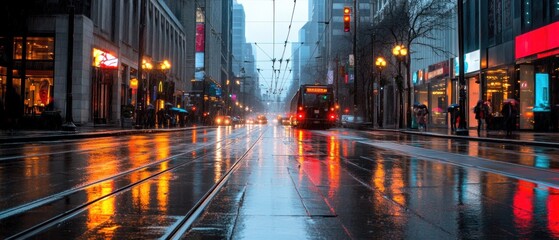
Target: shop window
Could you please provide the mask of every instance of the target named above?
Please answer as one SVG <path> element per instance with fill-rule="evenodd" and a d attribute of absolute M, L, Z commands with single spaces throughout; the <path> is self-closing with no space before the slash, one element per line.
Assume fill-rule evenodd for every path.
<path fill-rule="evenodd" d="M 486 87 L 487 99 L 483 99 L 488 101 L 492 116 L 495 117 L 500 117 L 500 112 L 502 104 L 505 100 L 510 98 L 514 98 L 512 89 L 513 88 L 510 76 L 507 73 L 506 69 L 499 69 L 495 70 L 490 70 L 486 72 Z"/>
<path fill-rule="evenodd" d="M 549 74 L 545 73 L 536 73 L 535 94 L 535 103 L 533 108 L 533 112 L 549 112 L 550 110 L 549 97 Z"/>
<path fill-rule="evenodd" d="M 26 52 L 26 59 L 31 60 L 54 60 L 54 37 L 28 37 L 26 43 L 27 47 Z M 23 37 L 14 37 L 14 59 L 21 60 L 23 55 Z"/>
<path fill-rule="evenodd" d="M 24 104 L 24 111 L 26 115 L 40 115 L 43 111 L 48 110 L 53 110 L 53 79 L 45 77 L 30 77 L 26 79 L 26 85 Z"/>

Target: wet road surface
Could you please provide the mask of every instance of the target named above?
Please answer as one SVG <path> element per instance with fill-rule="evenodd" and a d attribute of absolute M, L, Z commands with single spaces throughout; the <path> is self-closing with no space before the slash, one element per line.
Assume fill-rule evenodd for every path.
<path fill-rule="evenodd" d="M 349 130 L 312 131 L 275 128 L 263 138 L 261 147 L 268 150 L 253 153 L 213 201 L 199 221 L 195 223 L 184 238 L 212 237 L 235 239 L 482 239 L 501 238 L 558 239 L 559 235 L 559 193 L 553 181 L 526 181 L 516 173 L 489 171 L 484 171 L 474 166 L 452 164 L 438 159 L 456 155 L 464 162 L 473 159 L 498 166 L 509 160 L 517 166 L 544 173 L 554 173 L 557 159 L 557 151 L 552 149 L 511 146 L 507 158 L 502 158 L 504 146 L 494 143 L 470 143 L 466 141 L 446 140 L 388 133 L 362 133 Z M 549 159 L 549 168 L 533 163 L 542 158 Z M 427 157 L 416 149 L 435 150 Z M 514 148 L 528 150 L 538 154 L 532 155 Z M 383 143 L 389 147 L 370 143 Z"/>
<path fill-rule="evenodd" d="M 395 239 L 510 238 L 559 239 L 559 176 L 557 172 L 559 153 L 556 149 L 453 140 L 382 132 L 364 132 L 342 129 L 315 131 L 292 129 L 288 127 L 267 125 L 227 127 L 191 131 L 41 143 L 0 145 L 0 238 L 20 237 L 47 238 L 164 238 L 181 235 L 186 238 L 271 239 Z M 178 227 L 185 230 L 173 235 Z"/>

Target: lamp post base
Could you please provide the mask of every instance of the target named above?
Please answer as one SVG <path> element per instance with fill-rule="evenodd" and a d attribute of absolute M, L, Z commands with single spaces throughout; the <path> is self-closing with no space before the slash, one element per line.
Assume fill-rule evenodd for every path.
<path fill-rule="evenodd" d="M 62 127 L 61 125 L 63 131 L 76 131 L 76 127 L 74 123 L 72 122 L 67 122 L 63 124 L 62 123 Z"/>
<path fill-rule="evenodd" d="M 457 130 L 456 128 L 455 134 L 461 136 L 469 136 L 469 130 L 465 128 L 458 128 Z"/>

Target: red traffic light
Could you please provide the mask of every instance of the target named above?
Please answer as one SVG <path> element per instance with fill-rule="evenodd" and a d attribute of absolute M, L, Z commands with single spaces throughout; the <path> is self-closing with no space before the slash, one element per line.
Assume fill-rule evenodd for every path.
<path fill-rule="evenodd" d="M 350 7 L 344 7 L 344 14 L 343 18 L 344 24 L 344 32 L 349 32 L 350 30 L 351 21 L 351 17 L 350 15 L 351 11 Z"/>

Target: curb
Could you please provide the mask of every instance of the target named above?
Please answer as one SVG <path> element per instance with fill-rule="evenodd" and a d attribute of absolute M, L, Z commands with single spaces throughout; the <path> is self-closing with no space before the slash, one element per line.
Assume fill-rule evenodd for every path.
<path fill-rule="evenodd" d="M 456 139 L 473 141 L 486 142 L 501 143 L 505 143 L 519 145 L 541 146 L 544 147 L 559 148 L 559 143 L 553 142 L 531 141 L 511 139 L 492 138 L 484 137 L 477 137 L 463 136 L 443 134 L 439 133 L 425 132 L 420 132 L 407 130 L 389 129 L 372 129 L 368 128 L 367 131 L 380 131 L 395 132 L 407 134 L 419 135 L 435 137 Z"/>

